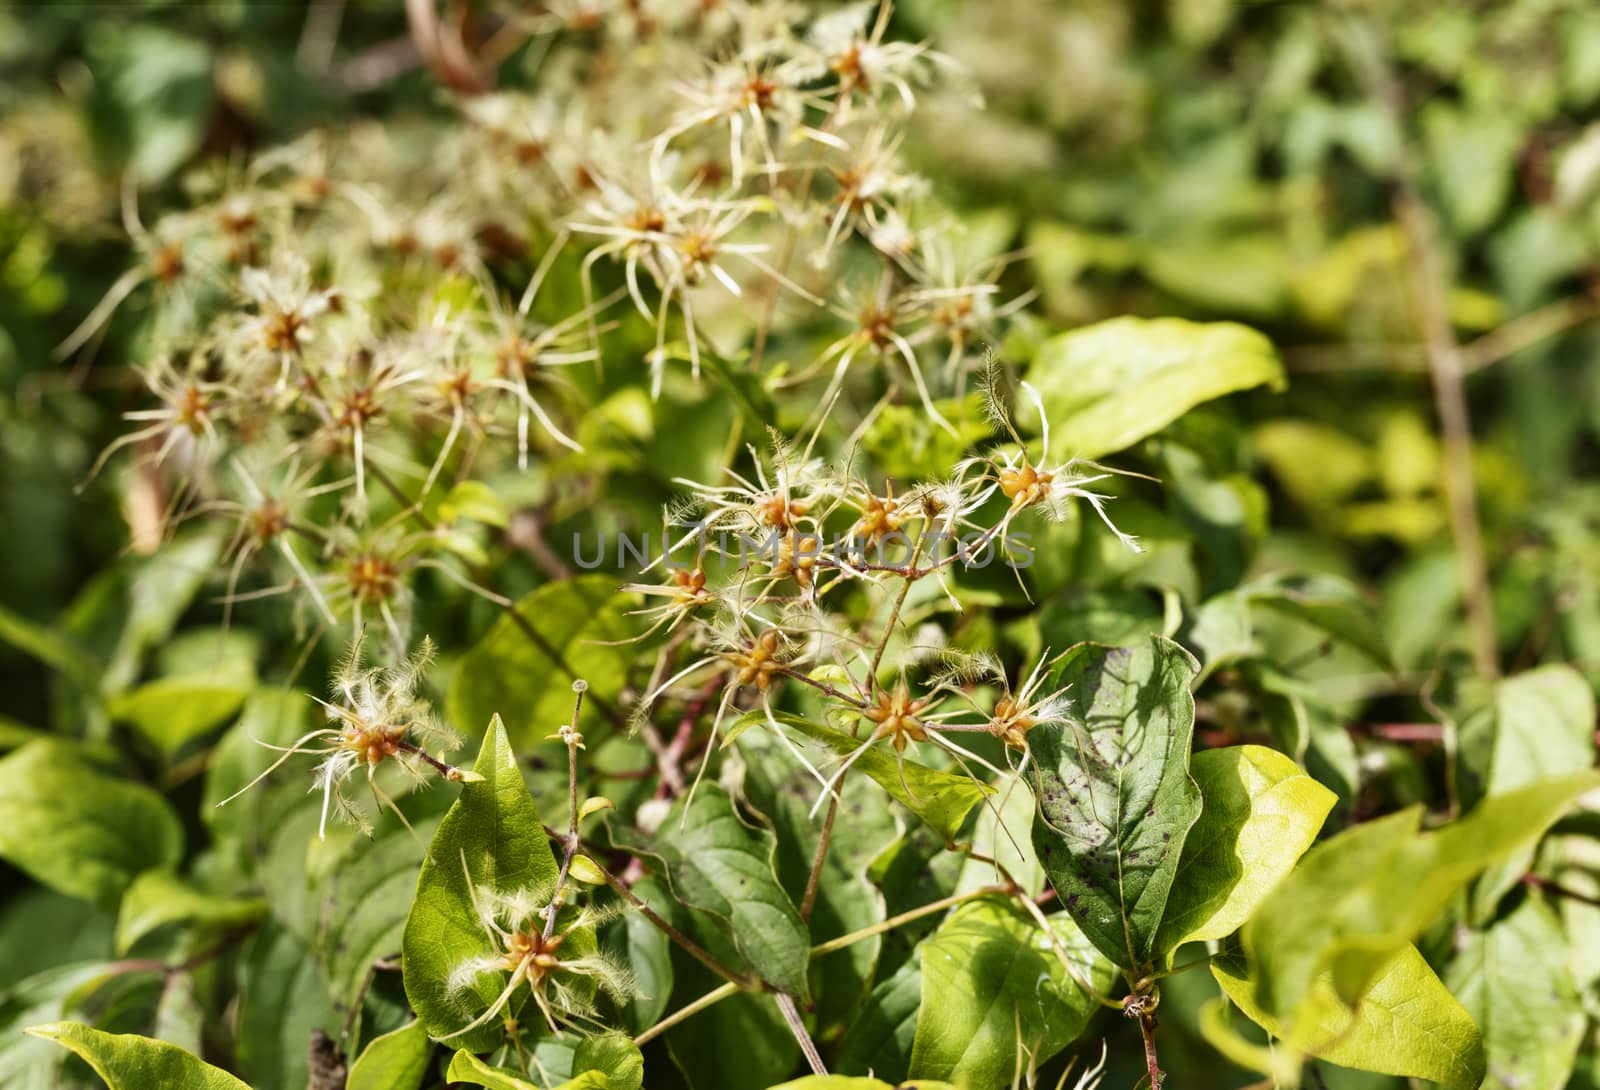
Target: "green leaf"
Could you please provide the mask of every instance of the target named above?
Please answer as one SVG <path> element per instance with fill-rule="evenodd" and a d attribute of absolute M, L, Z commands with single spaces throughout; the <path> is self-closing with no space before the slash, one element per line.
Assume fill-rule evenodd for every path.
<path fill-rule="evenodd" d="M 723 931 L 749 969 L 777 990 L 809 1002 L 807 974 L 811 941 L 807 926 L 774 872 L 775 841 L 770 833 L 749 828 L 736 813 L 732 798 L 718 786 L 705 785 L 690 800 L 681 795 L 650 842 L 638 841 L 629 846 L 658 856 L 666 866 L 673 895 L 700 918 L 704 926 Z"/>
<path fill-rule="evenodd" d="M 41 740 L 28 744 L 0 761 L 0 855 L 57 891 L 112 908 L 136 876 L 149 869 L 174 866 L 183 856 L 184 837 L 180 821 L 164 798 L 152 789 L 105 775 L 62 743 Z"/>
<path fill-rule="evenodd" d="M 354 1003 L 374 963 L 400 952 L 404 927 L 426 849 L 423 840 L 436 830 L 436 818 L 418 819 L 416 803 L 438 805 L 425 797 L 405 800 L 413 830 L 397 822 L 388 823 L 372 838 L 356 837 L 320 882 L 316 945 L 327 969 L 333 999 L 340 1004 Z"/>
<path fill-rule="evenodd" d="M 30 1037 L 23 1032 L 26 1027 L 63 1018 L 68 1012 L 67 1001 L 82 989 L 104 979 L 108 964 L 103 961 L 83 961 L 73 951 L 62 951 L 60 965 L 26 976 L 11 975 L 4 978 L 12 982 L 0 997 L 0 1085 L 9 1090 L 55 1090 L 62 1082 L 59 1070 L 67 1057 L 45 1039 Z"/>
<path fill-rule="evenodd" d="M 66 635 L 36 624 L 0 605 L 0 642 L 12 646 L 40 662 L 59 671 L 76 685 L 88 692 L 97 692 L 99 669 L 92 656 Z"/>
<path fill-rule="evenodd" d="M 88 59 L 96 77 L 92 112 L 93 132 L 103 151 L 123 161 L 126 168 L 140 183 L 151 184 L 165 180 L 194 154 L 202 143 L 215 98 L 212 53 L 203 42 L 151 24 L 135 24 L 121 27 L 96 26 L 88 41 Z"/>
<path fill-rule="evenodd" d="M 211 673 L 163 678 L 149 682 L 111 700 L 107 708 L 114 719 L 131 724 L 169 757 L 234 716 L 242 706 L 256 683 L 252 673 L 248 676 L 231 678 Z"/>
<path fill-rule="evenodd" d="M 402 938 L 403 979 L 408 1000 L 430 1035 L 438 1039 L 454 1034 L 487 1009 L 505 985 L 495 974 L 481 974 L 467 987 L 452 987 L 452 975 L 464 961 L 498 953 L 473 904 L 476 897 L 554 888 L 559 870 L 534 801 L 523 778 L 505 728 L 497 715 L 491 722 L 473 769 L 483 779 L 462 785 L 459 798 L 444 817 L 428 848 Z M 490 1025 L 450 1039 L 465 1048 L 485 1051 L 497 1045 L 502 1035 L 499 1026 Z"/>
<path fill-rule="evenodd" d="M 1217 982 L 1247 1017 L 1300 1051 L 1343 1066 L 1385 1074 L 1431 1079 L 1452 1090 L 1471 1090 L 1484 1075 L 1484 1056 L 1478 1028 L 1414 947 L 1409 944 L 1388 961 L 1354 1010 L 1339 999 L 1327 973 L 1317 979 L 1309 1000 L 1292 1027 L 1284 1025 L 1254 1002 L 1256 989 L 1241 958 L 1216 957 L 1210 968 Z"/>
<path fill-rule="evenodd" d="M 916 1027 L 920 1011 L 922 990 L 919 947 L 892 975 L 878 983 L 868 995 L 846 1035 L 835 1069 L 848 1074 L 871 1072 L 902 1080 L 909 1072 Z"/>
<path fill-rule="evenodd" d="M 1123 648 L 1083 643 L 1062 655 L 1051 675 L 1050 689 L 1066 686 L 1064 724 L 1043 724 L 1030 732 L 1029 741 L 1038 776 L 1039 811 L 1033 823 L 1033 841 L 1041 863 L 1074 921 L 1100 950 L 1124 968 L 1141 970 L 1157 957 L 1156 938 L 1186 836 L 1200 814 L 1201 793 L 1187 771 L 1195 708 L 1189 687 L 1199 668 L 1191 655 L 1172 641 L 1154 636 L 1144 644 Z"/>
<path fill-rule="evenodd" d="M 1283 368 L 1270 342 L 1257 331 L 1231 322 L 1197 323 L 1175 318 L 1145 319 L 1124 316 L 1056 336 L 1043 344 L 1029 369 L 1029 378 L 1039 390 L 1051 428 L 1054 455 L 1093 458 L 1121 450 L 1165 427 L 1194 406 L 1231 392 L 1263 384 L 1279 388 L 1284 384 Z"/>
<path fill-rule="evenodd" d="M 28 1033 L 57 1043 L 81 1056 L 106 1083 L 110 1090 L 149 1090 L 156 1087 L 181 1087 L 185 1090 L 250 1090 L 247 1084 L 176 1046 L 157 1040 L 132 1034 L 120 1035 L 105 1033 L 76 1022 L 57 1022 L 28 1028 Z"/>
<path fill-rule="evenodd" d="M 449 1083 L 462 1083 L 484 1087 L 488 1090 L 540 1090 L 536 1086 L 509 1072 L 490 1066 L 465 1049 L 461 1049 L 453 1056 L 445 1077 Z"/>
<path fill-rule="evenodd" d="M 405 1026 L 372 1040 L 350 1068 L 344 1090 L 418 1090 L 427 1074 L 434 1045 L 420 1021 L 412 1021 Z"/>
<path fill-rule="evenodd" d="M 139 876 L 125 892 L 120 906 L 116 934 L 116 951 L 124 955 L 143 937 L 166 925 L 177 923 L 191 924 L 209 933 L 244 927 L 262 918 L 267 910 L 267 902 L 257 898 L 226 897 L 200 891 L 169 870 L 151 870 Z"/>
<path fill-rule="evenodd" d="M 1158 950 L 1169 951 L 1186 942 L 1220 939 L 1238 929 L 1311 845 L 1337 797 L 1306 774 L 1291 759 L 1267 747 L 1248 745 L 1202 751 L 1193 756 L 1190 769 L 1204 799 L 1201 814 L 1185 841 L 1158 939 Z"/>
<path fill-rule="evenodd" d="M 1487 1066 L 1484 1090 L 1557 1090 L 1568 1085 L 1586 1020 L 1570 966 L 1570 947 L 1559 920 L 1545 902 L 1531 896 L 1514 911 L 1485 930 L 1468 933 L 1447 975 L 1447 982 L 1481 1029 Z"/>
<path fill-rule="evenodd" d="M 865 776 L 847 779 L 840 784 L 841 805 L 824 858 L 807 927 L 813 946 L 881 923 L 887 917 L 883 893 L 866 875 L 872 860 L 899 837 L 899 827 L 881 788 Z M 812 813 L 818 786 L 809 776 L 795 776 L 796 759 L 772 729 L 755 729 L 741 733 L 736 747 L 745 767 L 740 793 L 744 804 L 760 815 L 776 837 L 775 873 L 785 890 L 798 891 L 807 888 L 824 824 Z M 816 1040 L 831 1040 L 847 1032 L 874 977 L 883 939 L 876 935 L 810 961 L 807 978 L 816 1001 L 808 1011 L 811 1033 Z M 821 749 L 801 738 L 799 748 Z"/>
<path fill-rule="evenodd" d="M 1015 1077 L 1019 1042 L 1038 1063 L 1043 1063 L 1084 1032 L 1097 1002 L 1072 978 L 1035 922 L 1004 900 L 986 897 L 959 907 L 921 947 L 922 993 L 910 1066 L 911 1078 L 943 1079 L 974 1090 L 1012 1086 Z M 1078 977 L 1103 995 L 1110 987 L 1116 971 L 1062 912 L 1049 917 L 1053 932 L 1068 954 Z"/>
<path fill-rule="evenodd" d="M 438 519 L 447 523 L 461 518 L 504 529 L 509 523 L 510 516 L 505 501 L 485 482 L 470 479 L 458 482 L 442 500 L 438 510 Z"/>
<path fill-rule="evenodd" d="M 640 1090 L 643 1083 L 644 1061 L 639 1049 L 627 1035 L 614 1032 L 582 1038 L 574 1052 L 573 1071 L 604 1074 L 606 1090 Z"/>
<path fill-rule="evenodd" d="M 1198 611 L 1193 634 L 1195 645 L 1205 653 L 1207 673 L 1230 659 L 1266 654 L 1271 642 L 1258 634 L 1260 614 L 1267 613 L 1288 617 L 1362 653 L 1382 669 L 1393 669 L 1393 660 L 1375 612 L 1349 582 L 1335 576 L 1316 574 L 1301 576 L 1277 575 L 1258 580 L 1207 600 Z"/>
<path fill-rule="evenodd" d="M 856 760 L 854 767 L 865 773 L 895 800 L 939 832 L 948 842 L 954 841 L 968 814 L 992 789 L 968 776 L 933 769 L 911 760 L 901 760 L 881 745 L 867 750 Z M 837 754 L 847 756 L 860 748 L 863 740 L 796 716 L 778 715 L 779 721 L 827 747 Z"/>
<path fill-rule="evenodd" d="M 1261 1008 L 1290 1025 L 1298 1020 L 1318 978 L 1330 973 L 1335 992 L 1346 1004 L 1356 1004 L 1391 959 L 1407 947 L 1484 868 L 1534 840 L 1582 794 L 1600 784 L 1600 775 L 1589 773 L 1540 782 L 1518 791 L 1489 799 L 1466 817 L 1430 832 L 1417 832 L 1421 810 L 1414 808 L 1356 826 L 1311 849 L 1292 873 L 1273 890 L 1242 930 L 1244 945 L 1259 971 L 1256 999 Z"/>
<path fill-rule="evenodd" d="M 461 657 L 448 692 L 447 717 L 456 724 L 484 724 L 497 714 L 507 719 L 513 740 L 522 748 L 533 746 L 570 718 L 572 704 L 571 681 L 580 677 L 589 684 L 587 701 L 602 708 L 615 707 L 636 652 L 631 646 L 607 646 L 605 641 L 620 641 L 635 635 L 637 628 L 625 614 L 637 604 L 636 596 L 618 592 L 616 578 L 605 575 L 586 575 L 540 587 L 515 605 L 522 624 L 503 614 L 479 643 Z"/>
<path fill-rule="evenodd" d="M 1491 700 L 1460 723 L 1458 783 L 1464 805 L 1471 806 L 1487 795 L 1496 795 L 1594 763 L 1595 698 L 1588 682 L 1574 669 L 1565 665 L 1550 665 L 1501 680 L 1493 687 Z"/>
<path fill-rule="evenodd" d="M 242 953 L 238 984 L 237 1053 L 239 1069 L 251 1081 L 265 1087 L 298 1087 L 308 1082 L 309 1048 L 314 1029 L 331 1034 L 339 1029 L 339 1021 L 330 1002 L 327 982 L 310 950 L 292 933 L 270 922 L 258 930 Z"/>

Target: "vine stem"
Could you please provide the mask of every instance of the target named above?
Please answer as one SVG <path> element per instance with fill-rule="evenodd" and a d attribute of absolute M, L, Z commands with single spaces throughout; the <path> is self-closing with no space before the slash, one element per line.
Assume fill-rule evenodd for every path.
<path fill-rule="evenodd" d="M 996 893 L 1011 894 L 1017 891 L 1009 882 L 982 887 L 965 894 L 953 895 L 908 911 L 881 922 L 812 947 L 809 954 L 814 957 L 832 953 L 864 940 L 963 902 Z M 738 982 L 730 981 L 667 1016 L 635 1037 L 634 1043 L 641 1046 L 684 1020 L 741 990 Z"/>
<path fill-rule="evenodd" d="M 1007 883 L 984 886 L 964 894 L 951 895 L 896 915 L 885 920 L 812 947 L 809 954 L 814 957 L 841 950 L 870 937 L 893 930 L 908 923 L 973 899 L 998 893 L 1009 895 L 1016 893 L 1015 887 Z"/>
<path fill-rule="evenodd" d="M 779 1010 L 799 1045 L 814 1075 L 824 1076 L 829 1073 L 814 1042 L 807 1031 L 793 998 L 786 993 L 777 993 L 774 998 Z"/>
<path fill-rule="evenodd" d="M 756 991 L 764 987 L 759 979 L 740 975 L 720 962 L 717 958 L 662 917 L 606 868 L 602 867 L 590 857 L 610 888 L 636 909 L 654 926 L 685 951 L 732 985 L 735 989 Z"/>
<path fill-rule="evenodd" d="M 735 994 L 742 989 L 735 983 L 729 982 L 718 987 L 662 1019 L 646 1029 L 634 1038 L 634 1044 L 640 1047 L 697 1013 Z"/>
<path fill-rule="evenodd" d="M 1160 1090 L 1164 1077 L 1159 1065 L 1155 1032 L 1158 1020 L 1152 1010 L 1141 1009 L 1137 1017 L 1144 1044 L 1145 1057 L 1151 1090 Z"/>
<path fill-rule="evenodd" d="M 559 732 L 559 737 L 566 747 L 568 756 L 569 782 L 568 800 L 569 824 L 563 845 L 563 855 L 554 892 L 545 911 L 544 940 L 549 940 L 552 936 L 570 874 L 571 866 L 579 848 L 579 814 L 577 768 L 577 750 L 582 747 L 582 736 L 578 728 L 587 683 L 580 679 L 572 683 L 575 699 L 570 725 Z"/>
<path fill-rule="evenodd" d="M 1405 92 L 1388 56 L 1386 46 L 1370 24 L 1360 24 L 1368 36 L 1356 52 L 1387 111 L 1396 138 L 1393 207 L 1405 239 L 1413 290 L 1443 443 L 1446 498 L 1475 665 L 1479 675 L 1492 679 L 1499 675 L 1498 651 L 1472 464 L 1472 441 L 1470 413 L 1464 389 L 1465 362 L 1447 309 L 1449 284 L 1438 254 L 1433 216 L 1419 193 L 1418 168 L 1407 137 Z"/>
<path fill-rule="evenodd" d="M 800 907 L 802 921 L 808 921 L 814 908 L 844 785 L 846 770 L 835 782 Z M 867 675 L 867 684 L 874 690 L 878 688 L 877 674 L 912 584 L 916 581 L 909 573 L 916 570 L 927 537 L 928 523 L 924 521 L 908 561 L 907 570 L 884 626 L 882 637 L 877 646 Z"/>

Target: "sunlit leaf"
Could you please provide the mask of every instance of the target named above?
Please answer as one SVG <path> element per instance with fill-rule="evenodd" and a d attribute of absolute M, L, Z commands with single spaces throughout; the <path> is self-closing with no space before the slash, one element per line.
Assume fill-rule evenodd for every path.
<path fill-rule="evenodd" d="M 421 1022 L 414 1021 L 401 1028 L 373 1039 L 350 1066 L 344 1090 L 417 1090 L 427 1075 L 434 1046 Z"/>
<path fill-rule="evenodd" d="M 1256 998 L 1261 1008 L 1293 1026 L 1319 978 L 1330 974 L 1335 995 L 1354 1005 L 1393 957 L 1400 953 L 1481 870 L 1535 839 L 1581 795 L 1600 784 L 1600 774 L 1583 774 L 1549 780 L 1487 800 L 1468 816 L 1430 832 L 1416 832 L 1421 813 L 1415 808 L 1360 824 L 1310 850 L 1291 874 L 1276 887 L 1241 931 L 1258 976 Z"/>
<path fill-rule="evenodd" d="M 1568 1085 L 1586 1021 L 1570 965 L 1571 951 L 1560 922 L 1550 907 L 1532 896 L 1503 919 L 1465 937 L 1463 946 L 1445 979 L 1482 1031 L 1486 1065 L 1485 1090 L 1557 1090 Z"/>
<path fill-rule="evenodd" d="M 251 1090 L 244 1082 L 172 1044 L 139 1035 L 105 1033 L 76 1022 L 57 1022 L 28 1028 L 27 1033 L 56 1042 L 81 1056 L 107 1084 L 109 1090 L 148 1090 L 155 1087 L 182 1087 L 186 1090 Z"/>
<path fill-rule="evenodd" d="M 1240 927 L 1313 842 L 1336 797 L 1281 753 L 1259 746 L 1237 746 L 1199 752 L 1192 758 L 1190 770 L 1201 791 L 1204 809 L 1185 841 L 1158 939 L 1158 948 L 1170 951 L 1183 943 L 1223 938 Z"/>
<path fill-rule="evenodd" d="M 1080 981 L 1102 994 L 1110 988 L 1115 972 L 1113 965 L 1089 943 L 1063 912 L 1051 917 L 1052 931 L 1075 969 L 1070 974 L 1034 920 L 1002 899 L 984 898 L 959 907 L 921 947 L 921 1003 L 910 1064 L 911 1077 L 941 1079 L 977 1090 L 1010 1086 L 1015 1078 L 1019 1044 L 1041 1064 L 1082 1034 L 1097 1006 Z"/>
<path fill-rule="evenodd" d="M 1277 387 L 1284 383 L 1282 367 L 1270 342 L 1256 330 L 1230 322 L 1202 324 L 1174 318 L 1146 319 L 1123 317 L 1062 334 L 1043 344 L 1027 375 L 1040 392 L 1051 427 L 1055 455 L 1095 458 L 1124 448 L 1160 430 L 1195 405 L 1240 389 L 1266 384 Z"/>
<path fill-rule="evenodd" d="M 149 869 L 175 865 L 183 855 L 184 835 L 178 818 L 164 798 L 150 788 L 103 774 L 62 743 L 42 740 L 28 744 L 0 761 L 0 855 L 55 890 L 109 907 L 114 905 L 136 876 Z"/>
<path fill-rule="evenodd" d="M 499 954 L 475 907 L 474 897 L 554 889 L 558 868 L 534 801 L 523 778 L 512 745 L 498 716 L 491 722 L 473 769 L 483 779 L 461 785 L 460 796 L 441 822 L 429 846 L 402 938 L 403 975 L 407 997 L 428 1034 L 463 1047 L 486 1050 L 498 1043 L 501 1033 L 495 1024 L 452 1037 L 489 1007 L 504 987 L 504 974 L 485 973 L 462 985 L 454 975 L 462 963 L 491 954 Z"/>
<path fill-rule="evenodd" d="M 807 927 L 774 872 L 774 841 L 770 834 L 756 831 L 740 820 L 729 795 L 718 787 L 703 784 L 690 803 L 685 795 L 670 809 L 654 839 L 634 846 L 659 857 L 665 865 L 674 896 L 711 927 L 723 929 L 744 963 L 767 983 L 799 999 L 809 999 L 807 971 L 811 941 Z"/>
<path fill-rule="evenodd" d="M 1484 1074 L 1484 1055 L 1479 1031 L 1473 1020 L 1438 979 L 1416 948 L 1406 944 L 1387 962 L 1353 1009 L 1338 997 L 1327 974 L 1319 977 L 1292 1026 L 1280 1022 L 1254 1002 L 1256 987 L 1242 958 L 1217 957 L 1210 963 L 1213 976 L 1236 1005 L 1253 1021 L 1300 1051 L 1345 1066 L 1378 1073 L 1431 1079 L 1452 1090 L 1472 1090 Z"/>

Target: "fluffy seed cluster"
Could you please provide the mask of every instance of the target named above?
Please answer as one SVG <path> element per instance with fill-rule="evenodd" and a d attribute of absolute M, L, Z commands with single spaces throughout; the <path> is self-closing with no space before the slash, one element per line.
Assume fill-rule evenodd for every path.
<path fill-rule="evenodd" d="M 1054 458 L 1037 394 L 1043 444 L 1023 441 L 998 388 L 986 397 L 1007 444 L 953 465 L 946 479 L 904 485 L 853 469 L 857 439 L 876 414 L 899 402 L 945 432 L 985 354 L 1030 297 L 1002 298 L 1007 256 L 982 252 L 933 198 L 902 152 L 922 94 L 961 88 L 952 62 L 924 44 L 893 40 L 889 4 L 852 4 L 820 14 L 779 0 L 708 4 L 554 5 L 506 24 L 501 40 L 523 39 L 534 89 L 486 94 L 473 72 L 456 72 L 458 122 L 440 129 L 361 128 L 338 140 L 318 135 L 196 181 L 197 205 L 145 227 L 130 196 L 123 209 L 139 257 L 63 349 L 86 347 L 122 301 L 139 291 L 156 297 L 144 369 L 150 402 L 105 457 L 128 448 L 160 468 L 167 520 L 225 518 L 234 524 L 228 603 L 286 594 L 309 626 L 382 631 L 384 658 L 399 662 L 410 642 L 413 584 L 427 570 L 505 606 L 470 574 L 487 559 L 476 539 L 452 524 L 452 497 L 513 466 L 554 466 L 580 443 L 585 404 L 621 370 L 653 391 L 744 368 L 767 391 L 815 404 L 805 450 L 785 444 L 712 482 L 680 481 L 686 497 L 668 516 L 690 562 L 634 589 L 653 597 L 652 628 L 672 630 L 640 717 L 691 679 L 722 677 L 717 726 L 732 707 L 764 707 L 790 682 L 823 690 L 870 744 L 936 745 L 965 760 L 948 733 L 985 728 L 1023 751 L 1028 728 L 1057 714 L 1034 674 L 980 722 L 948 722 L 947 698 L 973 689 L 970 662 L 908 676 L 931 656 L 951 657 L 934 638 L 896 636 L 910 589 L 931 579 L 952 601 L 951 566 L 1009 554 L 1015 520 L 1087 502 L 1104 519 L 1103 468 Z M 352 770 L 393 756 L 357 715 L 354 742 L 324 736 L 324 800 Z M 811 455 L 835 405 L 874 404 L 836 466 Z M 834 604 L 857 592 L 882 599 L 866 628 Z M 827 777 L 796 750 L 828 795 L 853 759 Z"/>

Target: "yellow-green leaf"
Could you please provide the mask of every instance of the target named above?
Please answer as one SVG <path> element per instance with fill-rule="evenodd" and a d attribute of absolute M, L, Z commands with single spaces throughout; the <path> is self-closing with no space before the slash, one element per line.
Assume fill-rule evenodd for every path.
<path fill-rule="evenodd" d="M 1312 844 L 1337 796 L 1307 775 L 1291 759 L 1267 747 L 1248 745 L 1202 751 L 1193 756 L 1189 770 L 1201 789 L 1204 809 L 1185 841 L 1157 946 L 1167 952 L 1186 942 L 1220 939 L 1238 929 Z"/>
<path fill-rule="evenodd" d="M 1477 1025 L 1441 982 L 1415 947 L 1407 945 L 1386 964 L 1353 1010 L 1335 993 L 1330 974 L 1319 976 L 1292 1027 L 1283 1024 L 1254 1002 L 1255 987 L 1241 959 L 1215 958 L 1210 969 L 1221 987 L 1249 1018 L 1299 1051 L 1343 1066 L 1385 1074 L 1430 1079 L 1452 1090 L 1474 1088 L 1485 1073 L 1482 1044 Z"/>
<path fill-rule="evenodd" d="M 1160 430 L 1196 405 L 1237 390 L 1265 384 L 1280 388 L 1284 382 L 1283 368 L 1271 343 L 1260 332 L 1232 322 L 1198 323 L 1176 318 L 1143 319 L 1124 316 L 1056 336 L 1042 345 L 1029 370 L 1029 379 L 1038 388 L 1052 429 L 1053 455 L 1092 458 L 1118 451 Z"/>
<path fill-rule="evenodd" d="M 373 1039 L 356 1059 L 347 1076 L 345 1090 L 417 1090 L 426 1076 L 434 1046 L 421 1022 L 413 1021 L 401 1028 Z"/>
<path fill-rule="evenodd" d="M 110 1090 L 153 1090 L 157 1088 L 182 1088 L 186 1090 L 251 1090 L 247 1084 L 228 1073 L 207 1063 L 176 1045 L 139 1035 L 105 1033 L 76 1022 L 58 1022 L 27 1028 L 26 1033 L 56 1042 L 77 1054 L 104 1080 Z"/>

